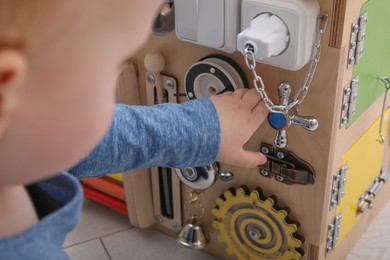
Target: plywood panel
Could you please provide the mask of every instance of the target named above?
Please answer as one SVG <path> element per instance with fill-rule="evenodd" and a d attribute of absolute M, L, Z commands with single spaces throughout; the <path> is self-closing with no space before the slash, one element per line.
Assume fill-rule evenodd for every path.
<path fill-rule="evenodd" d="M 382 165 L 382 161 L 384 149 L 384 145 L 379 140 L 378 131 L 381 118 L 378 118 L 372 126 L 368 130 L 352 147 L 345 155 L 341 161 L 341 165 L 348 164 L 348 169 L 347 180 L 345 188 L 345 196 L 336 210 L 338 212 L 342 211 L 342 218 L 340 236 L 340 243 L 360 218 L 361 215 L 357 215 L 358 209 L 358 200 L 369 187 L 370 185 L 379 174 L 382 168 L 386 169 L 387 165 Z M 387 119 L 389 115 L 389 110 L 387 110 L 384 125 L 385 129 L 387 129 Z"/>

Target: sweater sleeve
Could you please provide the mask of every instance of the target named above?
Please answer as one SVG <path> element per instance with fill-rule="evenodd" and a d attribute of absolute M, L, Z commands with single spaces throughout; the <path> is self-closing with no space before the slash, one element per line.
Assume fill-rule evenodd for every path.
<path fill-rule="evenodd" d="M 203 166 L 213 163 L 217 159 L 220 143 L 220 126 L 216 110 L 210 99 L 198 99 L 180 104 L 167 103 L 149 107 L 141 106 L 116 105 L 114 117 L 109 130 L 99 145 L 82 161 L 70 170 L 70 173 L 79 178 L 88 177 L 98 177 L 110 173 L 114 173 L 143 168 L 149 168 L 158 166 L 175 168 Z"/>

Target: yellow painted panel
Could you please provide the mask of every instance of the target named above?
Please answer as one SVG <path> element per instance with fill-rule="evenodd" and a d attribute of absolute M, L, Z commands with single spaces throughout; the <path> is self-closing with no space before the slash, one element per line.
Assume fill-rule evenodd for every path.
<path fill-rule="evenodd" d="M 384 144 L 381 144 L 379 135 L 380 117 L 379 117 L 363 136 L 362 135 L 359 139 L 345 155 L 342 160 L 341 166 L 348 162 L 348 172 L 346 178 L 345 191 L 345 195 L 341 200 L 341 204 L 337 207 L 336 212 L 338 213 L 342 211 L 341 227 L 339 241 L 340 241 L 348 234 L 359 218 L 357 214 L 358 204 L 359 199 L 378 175 L 383 166 L 382 161 L 384 148 Z M 387 129 L 389 114 L 389 110 L 387 108 L 383 125 L 383 129 Z"/>
<path fill-rule="evenodd" d="M 122 173 L 118 173 L 116 174 L 108 174 L 109 177 L 121 182 L 123 182 L 123 175 Z"/>

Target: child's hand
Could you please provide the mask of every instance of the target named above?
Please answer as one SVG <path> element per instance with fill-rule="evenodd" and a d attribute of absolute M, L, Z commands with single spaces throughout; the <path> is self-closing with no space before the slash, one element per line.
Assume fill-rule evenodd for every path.
<path fill-rule="evenodd" d="M 224 163 L 247 168 L 253 168 L 266 162 L 266 158 L 261 152 L 248 151 L 244 150 L 243 146 L 250 138 L 262 123 L 268 114 L 268 110 L 266 109 L 258 92 L 254 89 L 239 89 L 234 92 L 225 93 L 221 95 L 213 96 L 210 98 L 216 108 L 219 119 L 221 131 L 221 140 L 220 149 L 217 160 Z"/>

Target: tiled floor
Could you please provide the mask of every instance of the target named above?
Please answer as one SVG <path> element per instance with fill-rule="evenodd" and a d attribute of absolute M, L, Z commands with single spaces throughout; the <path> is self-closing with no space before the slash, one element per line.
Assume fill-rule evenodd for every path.
<path fill-rule="evenodd" d="M 215 260 L 216 258 L 201 251 L 186 249 L 176 244 L 174 239 L 152 229 L 147 229 L 143 230 L 131 227 L 127 217 L 89 200 L 85 200 L 80 223 L 76 229 L 69 235 L 64 245 L 65 250 L 73 260 L 104 260 L 108 259 L 117 260 L 153 260 L 157 259 L 162 260 L 180 259 L 193 260 L 197 259 L 208 260 Z M 345 260 L 385 260 L 390 259 L 390 229 L 388 224 L 390 215 L 390 200 L 385 206 L 353 249 Z"/>

